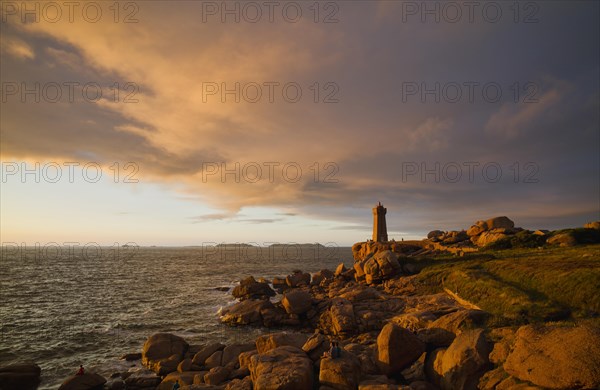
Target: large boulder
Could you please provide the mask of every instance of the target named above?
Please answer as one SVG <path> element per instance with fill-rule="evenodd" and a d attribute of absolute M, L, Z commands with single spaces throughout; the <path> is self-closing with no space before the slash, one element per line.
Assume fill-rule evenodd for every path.
<path fill-rule="evenodd" d="M 237 344 L 232 344 L 228 346 L 223 349 L 222 360 L 221 365 L 226 366 L 231 366 L 229 365 L 237 366 L 239 359 L 239 355 L 244 352 L 247 352 L 256 350 L 256 346 L 255 343 L 247 343 L 241 344 L 235 343 Z"/>
<path fill-rule="evenodd" d="M 13 389 L 34 390 L 38 387 L 40 380 L 40 376 L 41 370 L 39 366 L 33 363 L 17 363 L 1 367 L 0 368 L 0 389 Z"/>
<path fill-rule="evenodd" d="M 161 377 L 157 376 L 153 371 L 143 369 L 132 372 L 125 380 L 125 383 L 128 389 L 154 389 L 158 386 L 161 381 Z"/>
<path fill-rule="evenodd" d="M 269 283 L 258 282 L 251 276 L 250 276 L 240 281 L 240 284 L 233 289 L 232 295 L 236 298 L 241 300 L 250 299 L 265 299 L 272 296 L 276 295 L 275 291 L 267 284 Z"/>
<path fill-rule="evenodd" d="M 448 348 L 434 351 L 426 365 L 432 365 L 429 370 L 427 369 L 431 381 L 439 385 L 442 390 L 466 390 L 477 389 L 477 385 L 482 375 L 487 371 L 490 366 L 488 356 L 491 350 L 491 347 L 485 338 L 483 329 L 465 331 L 458 335 Z"/>
<path fill-rule="evenodd" d="M 248 376 L 242 379 L 235 379 L 229 382 L 225 388 L 225 390 L 253 390 L 253 385 L 251 379 L 252 378 Z"/>
<path fill-rule="evenodd" d="M 427 239 L 433 240 L 435 241 L 439 240 L 440 237 L 444 235 L 444 232 L 440 230 L 432 230 L 434 231 L 430 231 L 427 235 Z"/>
<path fill-rule="evenodd" d="M 302 350 L 314 361 L 320 359 L 323 354 L 329 349 L 329 340 L 323 335 L 319 333 L 315 333 L 310 336 L 302 347 Z"/>
<path fill-rule="evenodd" d="M 362 264 L 363 271 L 365 275 L 366 282 L 370 284 L 380 282 L 383 280 L 388 279 L 401 271 L 401 266 L 398 260 L 398 256 L 393 252 L 389 250 L 385 250 L 376 253 Z"/>
<path fill-rule="evenodd" d="M 330 315 L 333 334 L 338 335 L 343 335 L 351 333 L 355 330 L 356 326 L 353 305 L 349 300 L 342 298 L 334 298 L 331 303 L 329 314 Z"/>
<path fill-rule="evenodd" d="M 504 233 L 498 232 L 489 231 L 485 231 L 476 237 L 472 237 L 472 241 L 479 247 L 483 247 L 497 241 L 502 240 L 508 237 L 508 235 Z"/>
<path fill-rule="evenodd" d="M 311 281 L 311 285 L 320 285 L 323 281 L 332 279 L 336 276 L 335 275 L 333 271 L 327 269 L 323 269 L 313 274 L 312 273 Z"/>
<path fill-rule="evenodd" d="M 209 372 L 204 375 L 203 379 L 205 384 L 212 385 L 218 385 L 225 381 L 231 373 L 231 369 L 227 367 L 222 367 L 218 366 L 220 367 L 215 367 L 211 368 Z"/>
<path fill-rule="evenodd" d="M 353 390 L 357 388 L 361 377 L 361 371 L 360 360 L 355 356 L 353 354 L 342 349 L 339 357 L 335 358 L 327 357 L 321 359 L 319 377 L 320 386 L 327 386 L 334 389 L 345 390 Z"/>
<path fill-rule="evenodd" d="M 504 364 L 504 370 L 511 375 L 525 381 L 533 383 L 539 386 L 553 389 L 562 388 L 600 388 L 600 329 L 589 326 L 578 326 L 574 327 L 554 325 L 538 326 L 528 325 L 520 328 L 516 333 L 515 343 Z"/>
<path fill-rule="evenodd" d="M 584 228 L 600 230 L 600 221 L 593 221 L 595 222 L 591 222 L 584 224 Z"/>
<path fill-rule="evenodd" d="M 471 237 L 476 236 L 482 233 L 487 229 L 487 225 L 485 221 L 477 221 L 476 223 L 469 228 L 466 232 L 467 236 Z"/>
<path fill-rule="evenodd" d="M 466 309 L 464 310 L 458 310 L 452 313 L 440 317 L 436 320 L 429 324 L 428 328 L 438 328 L 446 330 L 456 335 L 460 334 L 464 330 L 477 328 L 481 326 L 489 316 L 487 312 L 480 310 Z"/>
<path fill-rule="evenodd" d="M 557 245 L 561 247 L 569 247 L 577 245 L 577 240 L 575 236 L 570 232 L 565 232 L 563 233 L 559 233 L 554 235 L 547 239 L 547 244 L 552 245 Z"/>
<path fill-rule="evenodd" d="M 206 346 L 199 351 L 194 355 L 192 360 L 192 364 L 199 366 L 203 366 L 207 358 L 208 358 L 216 352 L 224 349 L 225 345 L 218 343 L 213 343 Z"/>
<path fill-rule="evenodd" d="M 288 314 L 303 314 L 312 308 L 312 298 L 310 294 L 306 291 L 297 289 L 292 289 L 294 290 L 289 290 L 284 293 L 284 296 L 281 302 L 284 308 Z"/>
<path fill-rule="evenodd" d="M 300 271 L 294 271 L 293 274 L 287 276 L 286 278 L 286 282 L 288 286 L 293 288 L 301 286 L 306 286 L 310 285 L 311 279 L 311 275 L 308 273 L 304 273 Z"/>
<path fill-rule="evenodd" d="M 222 309 L 221 314 L 220 321 L 226 323 L 233 325 L 263 325 L 263 319 L 262 312 L 275 307 L 269 300 L 257 300 L 247 299 L 226 308 Z"/>
<path fill-rule="evenodd" d="M 512 229 L 515 227 L 514 222 L 507 217 L 505 216 L 501 216 L 499 217 L 491 218 L 486 221 L 486 230 L 499 229 L 497 228 Z"/>
<path fill-rule="evenodd" d="M 256 354 L 258 353 L 256 349 L 253 350 L 239 353 L 238 359 L 239 367 L 241 368 L 247 368 L 250 362 L 251 357 Z"/>
<path fill-rule="evenodd" d="M 346 272 L 347 270 L 344 263 L 340 263 L 336 268 L 336 269 L 334 273 L 335 276 L 339 276 Z"/>
<path fill-rule="evenodd" d="M 249 366 L 254 390 L 299 390 L 312 389 L 314 380 L 313 375 L 313 363 L 301 349 L 291 346 L 281 346 L 263 353 L 252 356 Z"/>
<path fill-rule="evenodd" d="M 382 329 L 377 339 L 378 359 L 378 364 L 382 372 L 388 375 L 398 374 L 403 369 L 409 366 L 420 357 L 425 350 L 425 344 L 412 332 L 393 323 L 388 323 Z"/>
<path fill-rule="evenodd" d="M 142 364 L 160 375 L 165 375 L 176 370 L 179 363 L 183 360 L 184 356 L 188 349 L 189 345 L 183 338 L 169 333 L 157 333 L 148 338 L 145 343 L 142 350 Z"/>
<path fill-rule="evenodd" d="M 167 375 L 158 386 L 155 390 L 171 390 L 175 382 L 178 381 L 181 386 L 188 385 L 188 386 L 193 384 L 194 378 L 198 372 L 192 371 L 187 372 L 173 372 Z"/>
<path fill-rule="evenodd" d="M 375 343 L 367 345 L 355 343 L 345 344 L 344 349 L 352 354 L 358 358 L 360 362 L 362 374 L 373 375 L 380 374 L 379 368 L 377 364 L 377 346 Z"/>
<path fill-rule="evenodd" d="M 273 333 L 260 336 L 256 339 L 256 347 L 257 351 L 261 354 L 273 349 L 283 346 L 292 346 L 296 348 L 301 349 L 308 339 L 308 335 L 299 333 L 279 332 L 281 333 Z"/>
<path fill-rule="evenodd" d="M 59 390 L 102 390 L 107 380 L 98 374 L 94 373 L 85 373 L 81 375 L 74 375 L 68 378 L 63 382 L 59 388 Z M 19 389 L 22 387 L 15 387 Z"/>

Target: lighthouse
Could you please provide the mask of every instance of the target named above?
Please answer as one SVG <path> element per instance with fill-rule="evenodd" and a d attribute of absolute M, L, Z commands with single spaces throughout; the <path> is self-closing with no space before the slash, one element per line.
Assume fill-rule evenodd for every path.
<path fill-rule="evenodd" d="M 388 238 L 386 220 L 385 216 L 387 211 L 379 201 L 378 205 L 372 209 L 373 215 L 373 241 L 378 242 L 387 242 Z"/>

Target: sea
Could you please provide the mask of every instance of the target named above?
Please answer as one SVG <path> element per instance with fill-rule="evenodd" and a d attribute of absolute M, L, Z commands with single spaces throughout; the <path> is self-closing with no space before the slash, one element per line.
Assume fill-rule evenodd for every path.
<path fill-rule="evenodd" d="M 284 277 L 295 270 L 314 272 L 326 268 L 333 270 L 341 262 L 349 266 L 353 263 L 351 248 L 332 245 L 309 245 L 291 244 L 267 246 L 239 244 L 191 247 L 140 247 L 133 245 L 102 247 L 94 245 L 19 246 L 15 244 L 2 247 L 0 267 L 0 367 L 13 362 L 33 361 L 43 369 L 40 389 L 57 389 L 62 381 L 77 370 L 80 365 L 107 377 L 114 372 L 140 369 L 140 362 L 128 362 L 119 359 L 123 354 L 141 351 L 144 341 L 155 332 L 169 332 L 182 336 L 192 345 L 218 341 L 225 343 L 249 341 L 270 330 L 245 327 L 230 327 L 219 322 L 219 310 L 235 302 L 230 291 L 241 279 L 251 275 L 271 281 L 274 276 Z"/>

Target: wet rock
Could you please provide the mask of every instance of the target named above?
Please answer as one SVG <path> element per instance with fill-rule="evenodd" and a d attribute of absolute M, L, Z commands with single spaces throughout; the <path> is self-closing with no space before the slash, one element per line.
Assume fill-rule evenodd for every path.
<path fill-rule="evenodd" d="M 37 364 L 31 363 L 16 363 L 1 367 L 0 368 L 0 389 L 12 389 L 35 390 L 39 386 L 41 369 Z"/>
<path fill-rule="evenodd" d="M 273 304 L 267 300 L 257 300 L 247 299 L 249 300 L 244 300 L 222 310 L 221 313 L 220 321 L 232 325 L 263 325 L 263 320 L 262 311 L 266 311 L 270 309 L 274 309 Z"/>
<path fill-rule="evenodd" d="M 143 369 L 135 372 L 125 378 L 125 382 L 128 389 L 155 389 L 161 381 L 161 378 L 157 376 L 153 371 Z"/>
<path fill-rule="evenodd" d="M 107 382 L 105 378 L 97 374 L 93 373 L 85 373 L 81 375 L 74 375 L 68 378 L 63 382 L 59 388 L 59 390 L 102 390 L 106 382 Z M 19 386 L 15 387 L 20 389 Z"/>
<path fill-rule="evenodd" d="M 250 276 L 240 281 L 240 284 L 233 289 L 232 295 L 236 298 L 243 300 L 248 299 L 265 299 L 272 296 L 276 295 L 275 291 L 273 291 L 267 283 L 263 282 L 258 282 L 251 276 Z"/>
<path fill-rule="evenodd" d="M 128 353 L 126 354 L 121 356 L 120 358 L 121 360 L 132 361 L 140 360 L 142 357 L 142 353 Z"/>
<path fill-rule="evenodd" d="M 143 347 L 142 352 L 142 364 L 160 375 L 165 375 L 176 370 L 178 365 L 183 358 L 189 346 L 182 337 L 167 333 L 157 333 L 148 338 Z"/>

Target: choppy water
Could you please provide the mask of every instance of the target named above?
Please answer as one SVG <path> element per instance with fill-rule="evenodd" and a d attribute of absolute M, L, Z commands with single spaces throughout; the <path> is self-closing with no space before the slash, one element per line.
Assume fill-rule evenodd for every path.
<path fill-rule="evenodd" d="M 351 248 L 322 248 L 296 246 L 252 248 L 237 246 L 214 248 L 189 247 L 181 248 L 89 248 L 85 251 L 72 246 L 46 249 L 3 247 L 0 268 L 0 366 L 15 360 L 32 360 L 42 367 L 42 383 L 39 389 L 54 389 L 81 364 L 107 375 L 130 365 L 117 359 L 124 353 L 140 351 L 146 338 L 157 331 L 173 332 L 182 336 L 192 343 L 201 343 L 210 340 L 229 342 L 254 338 L 260 333 L 260 329 L 232 328 L 218 323 L 218 308 L 233 302 L 229 292 L 215 290 L 216 287 L 231 286 L 247 275 L 268 277 L 285 276 L 295 269 L 311 272 L 324 268 L 332 269 L 342 261 L 348 265 L 352 263 Z"/>

